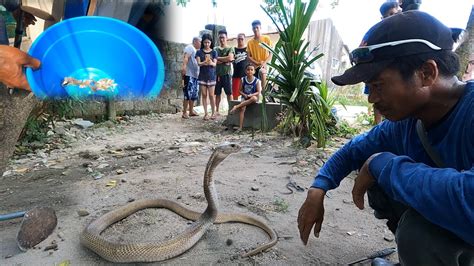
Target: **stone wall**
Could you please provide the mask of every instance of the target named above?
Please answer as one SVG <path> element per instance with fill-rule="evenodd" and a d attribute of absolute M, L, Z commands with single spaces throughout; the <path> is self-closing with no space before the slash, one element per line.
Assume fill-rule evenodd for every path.
<path fill-rule="evenodd" d="M 154 99 L 127 101 L 116 101 L 116 111 L 117 115 L 129 115 L 144 114 L 152 112 L 161 113 L 175 113 L 181 110 L 182 106 L 183 94 L 181 87 L 182 78 L 181 77 L 181 69 L 183 57 L 183 50 L 186 44 L 177 43 L 165 41 L 161 41 L 157 44 L 164 61 L 165 71 L 165 81 L 163 87 L 159 96 Z M 106 117 L 106 102 L 97 101 L 85 101 L 87 102 L 77 103 L 75 109 L 73 116 L 96 120 Z"/>

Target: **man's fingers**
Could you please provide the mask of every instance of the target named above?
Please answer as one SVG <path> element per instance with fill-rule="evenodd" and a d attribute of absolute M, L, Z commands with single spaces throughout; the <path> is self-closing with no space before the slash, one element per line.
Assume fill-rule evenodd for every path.
<path fill-rule="evenodd" d="M 305 246 L 307 244 L 309 237 L 311 229 L 312 226 L 307 226 L 303 224 L 301 228 L 300 229 L 300 237 Z"/>
<path fill-rule="evenodd" d="M 31 91 L 29 84 L 27 81 L 26 76 L 24 75 L 20 78 L 20 82 L 18 88 L 21 88 L 26 90 Z"/>
<path fill-rule="evenodd" d="M 352 191 L 353 201 L 356 206 L 360 209 L 364 209 L 364 199 L 365 191 L 361 191 L 355 184 L 353 189 Z"/>
<path fill-rule="evenodd" d="M 36 69 L 40 67 L 41 63 L 38 59 L 34 58 L 27 54 L 26 54 L 22 61 L 22 65 L 27 66 L 25 67 L 30 67 L 34 69 Z"/>
<path fill-rule="evenodd" d="M 314 226 L 314 235 L 317 239 L 319 236 L 319 234 L 321 230 L 322 223 L 316 222 Z"/>
<path fill-rule="evenodd" d="M 308 224 L 305 220 L 305 206 L 303 205 L 299 211 L 297 220 L 299 232 L 300 234 L 300 238 L 304 244 L 305 245 L 307 244 L 308 240 L 312 225 L 312 222 L 308 227 L 307 223 Z"/>

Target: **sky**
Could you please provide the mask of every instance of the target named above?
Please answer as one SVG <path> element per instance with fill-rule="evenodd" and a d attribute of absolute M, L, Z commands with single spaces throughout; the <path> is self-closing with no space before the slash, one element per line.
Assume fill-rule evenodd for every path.
<path fill-rule="evenodd" d="M 262 32 L 275 31 L 274 25 L 260 6 L 264 2 L 257 0 L 217 0 L 217 8 L 212 7 L 212 0 L 190 0 L 185 7 L 177 6 L 174 0 L 172 0 L 172 4 L 167 7 L 166 14 L 170 14 L 170 18 L 173 22 L 173 33 L 168 37 L 173 41 L 185 43 L 190 43 L 193 37 L 199 35 L 199 31 L 203 29 L 205 24 L 218 24 L 226 26 L 229 37 L 233 37 L 242 32 L 248 35 L 252 35 L 251 22 L 256 19 L 262 20 Z M 330 5 L 330 0 L 320 0 L 312 20 L 331 18 L 337 30 L 345 43 L 352 49 L 356 48 L 365 33 L 371 26 L 380 21 L 379 7 L 386 0 L 339 0 L 339 5 L 333 9 Z M 452 0 L 448 1 L 436 0 L 424 0 L 420 10 L 430 13 L 449 27 L 465 28 L 473 4 L 473 0 Z"/>

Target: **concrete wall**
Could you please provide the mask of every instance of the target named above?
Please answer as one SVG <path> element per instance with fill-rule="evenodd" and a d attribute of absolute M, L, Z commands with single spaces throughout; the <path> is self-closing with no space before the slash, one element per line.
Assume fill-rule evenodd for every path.
<path fill-rule="evenodd" d="M 259 103 L 248 105 L 244 114 L 244 120 L 243 127 L 245 128 L 262 129 L 262 102 L 257 102 Z M 282 112 L 283 108 L 282 104 L 276 103 L 266 103 L 266 107 L 267 125 L 268 129 L 272 129 L 276 127 L 278 123 L 278 115 Z M 225 123 L 228 126 L 232 126 L 239 127 L 239 111 L 236 112 L 227 116 Z M 240 101 L 230 101 L 229 105 L 229 109 L 236 105 L 240 103 Z"/>
<path fill-rule="evenodd" d="M 308 39 L 309 44 L 308 51 L 315 49 L 313 56 L 314 55 L 322 53 L 325 55 L 315 62 L 319 65 L 322 71 L 322 76 L 331 88 L 335 85 L 330 80 L 331 77 L 341 73 L 350 65 L 348 55 L 342 39 L 338 33 L 331 19 L 325 19 L 323 20 L 318 20 L 310 22 L 308 29 Z"/>
<path fill-rule="evenodd" d="M 116 101 L 116 109 L 117 115 L 132 114 L 144 114 L 152 112 L 163 113 L 177 113 L 182 107 L 183 93 L 181 87 L 182 80 L 181 75 L 181 69 L 183 57 L 183 50 L 186 44 L 175 43 L 166 41 L 160 41 L 157 45 L 164 59 L 165 71 L 165 81 L 160 95 L 156 99 L 128 101 Z M 82 117 L 94 120 L 103 118 L 106 114 L 106 106 L 105 102 L 93 101 L 87 101 L 77 105 L 75 109 L 75 116 Z"/>

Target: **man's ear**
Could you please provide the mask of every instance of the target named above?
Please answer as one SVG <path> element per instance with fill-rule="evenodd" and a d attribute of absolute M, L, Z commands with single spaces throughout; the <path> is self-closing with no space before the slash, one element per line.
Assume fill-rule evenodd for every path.
<path fill-rule="evenodd" d="M 437 64 L 435 61 L 430 59 L 431 60 L 428 60 L 424 63 L 423 64 L 419 70 L 419 72 L 423 87 L 424 86 L 432 86 L 435 82 L 439 76 L 439 72 Z"/>

